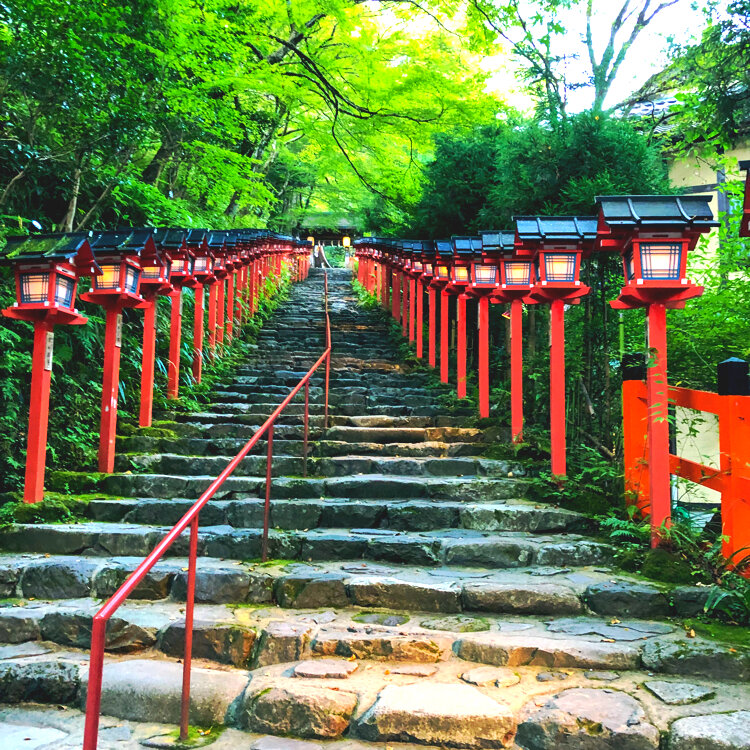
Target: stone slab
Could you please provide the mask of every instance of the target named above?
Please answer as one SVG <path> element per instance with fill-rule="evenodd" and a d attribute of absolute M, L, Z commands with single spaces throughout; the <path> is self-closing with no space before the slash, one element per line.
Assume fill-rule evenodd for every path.
<path fill-rule="evenodd" d="M 716 695 L 715 691 L 707 687 L 690 683 L 680 683 L 664 681 L 647 681 L 643 685 L 663 702 L 669 705 L 685 705 L 695 703 L 712 698 Z"/>
<path fill-rule="evenodd" d="M 357 722 L 357 733 L 364 739 L 372 741 L 409 741 L 424 744 L 465 748 L 512 747 L 515 733 L 515 720 L 510 710 L 470 685 L 429 683 L 417 683 L 409 686 L 388 686 L 381 691 L 375 703 Z"/>
<path fill-rule="evenodd" d="M 672 724 L 669 737 L 669 750 L 750 750 L 750 711 L 737 711 L 737 712 L 690 717 L 679 719 Z"/>
<path fill-rule="evenodd" d="M 318 659 L 301 662 L 294 669 L 294 677 L 304 678 L 348 679 L 357 669 L 359 664 L 352 661 L 336 659 Z"/>

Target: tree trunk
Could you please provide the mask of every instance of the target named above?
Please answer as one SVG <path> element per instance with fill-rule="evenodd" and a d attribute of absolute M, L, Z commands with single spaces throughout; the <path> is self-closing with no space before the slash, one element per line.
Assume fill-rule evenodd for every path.
<path fill-rule="evenodd" d="M 0 206 L 4 205 L 7 199 L 16 183 L 25 177 L 26 170 L 22 169 L 11 179 L 0 196 Z"/>
<path fill-rule="evenodd" d="M 156 184 L 160 178 L 163 171 L 167 163 L 172 156 L 173 150 L 172 146 L 163 141 L 160 146 L 149 165 L 143 171 L 141 177 L 142 181 L 148 184 Z"/>
<path fill-rule="evenodd" d="M 75 169 L 73 177 L 73 186 L 71 198 L 65 215 L 61 221 L 61 232 L 72 232 L 74 219 L 76 211 L 80 189 L 81 173 L 82 171 L 80 166 Z"/>

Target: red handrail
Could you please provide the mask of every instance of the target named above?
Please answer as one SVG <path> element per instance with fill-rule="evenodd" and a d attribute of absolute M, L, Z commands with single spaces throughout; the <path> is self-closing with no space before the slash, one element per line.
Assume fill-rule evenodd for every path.
<path fill-rule="evenodd" d="M 268 442 L 262 557 L 265 562 L 267 556 L 272 468 L 273 428 L 276 421 L 286 407 L 304 386 L 305 391 L 304 439 L 303 458 L 305 474 L 307 470 L 307 459 L 309 392 L 309 380 L 322 364 L 326 364 L 325 377 L 324 430 L 328 428 L 328 398 L 330 374 L 331 341 L 330 322 L 328 310 L 328 277 L 324 270 L 324 306 L 326 326 L 326 349 L 311 368 L 195 503 L 93 617 L 83 750 L 97 750 L 106 630 L 107 622 L 180 535 L 190 526 L 190 537 L 185 626 L 185 653 L 183 663 L 183 671 L 180 738 L 186 740 L 188 731 L 193 617 L 199 519 L 199 513 L 264 434 L 268 433 Z"/>

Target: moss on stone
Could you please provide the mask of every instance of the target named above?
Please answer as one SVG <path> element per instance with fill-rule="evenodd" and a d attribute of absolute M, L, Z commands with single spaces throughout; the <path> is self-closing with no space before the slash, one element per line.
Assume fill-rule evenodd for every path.
<path fill-rule="evenodd" d="M 65 471 L 57 470 L 49 473 L 47 483 L 47 489 L 53 492 L 78 495 L 90 492 L 100 485 L 108 475 L 103 473 L 93 472 L 87 472 Z"/>
<path fill-rule="evenodd" d="M 745 626 L 729 625 L 701 619 L 689 619 L 682 622 L 687 631 L 694 630 L 697 635 L 709 639 L 725 643 L 731 647 L 750 647 L 750 629 Z"/>
<path fill-rule="evenodd" d="M 652 549 L 645 554 L 641 568 L 641 574 L 648 578 L 669 583 L 688 584 L 694 582 L 693 569 L 688 562 L 666 549 Z"/>
<path fill-rule="evenodd" d="M 88 503 L 71 497 L 60 496 L 52 498 L 46 498 L 38 503 L 31 503 L 17 502 L 7 503 L 0 508 L 0 527 L 12 524 L 33 524 L 62 522 L 67 523 L 75 522 L 84 519 L 83 514 Z"/>

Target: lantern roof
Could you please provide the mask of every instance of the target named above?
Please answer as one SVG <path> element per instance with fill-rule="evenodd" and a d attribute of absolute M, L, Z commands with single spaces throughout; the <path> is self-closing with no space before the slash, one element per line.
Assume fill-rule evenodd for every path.
<path fill-rule="evenodd" d="M 208 235 L 208 230 L 200 228 L 198 229 L 187 229 L 186 240 L 187 245 L 194 247 L 201 247 L 206 242 Z"/>
<path fill-rule="evenodd" d="M 5 245 L 0 251 L 0 263 L 43 261 L 53 262 L 58 261 L 70 261 L 79 268 L 94 268 L 98 271 L 90 245 L 91 232 L 75 232 L 73 233 L 54 233 L 30 235 L 12 236 L 7 236 Z"/>
<path fill-rule="evenodd" d="M 597 217 L 553 216 L 520 216 L 514 218 L 516 225 L 516 243 L 543 244 L 549 242 L 573 242 L 577 244 L 593 243 L 597 236 Z"/>
<path fill-rule="evenodd" d="M 444 259 L 453 258 L 453 244 L 451 240 L 435 240 L 434 243 L 436 255 Z"/>
<path fill-rule="evenodd" d="M 451 239 L 455 253 L 460 257 L 470 257 L 476 254 L 481 253 L 482 245 L 481 237 L 461 236 L 457 236 L 453 235 Z"/>
<path fill-rule="evenodd" d="M 484 230 L 480 232 L 483 251 L 498 252 L 513 252 L 515 245 L 515 232 L 512 230 Z"/>
<path fill-rule="evenodd" d="M 220 251 L 224 249 L 225 243 L 225 236 L 223 232 L 215 231 L 211 231 L 207 237 L 207 243 L 209 248 Z"/>
<path fill-rule="evenodd" d="M 159 244 L 165 249 L 178 251 L 183 250 L 187 247 L 187 231 L 183 229 L 168 229 L 160 239 Z"/>
<path fill-rule="evenodd" d="M 698 195 L 670 196 L 656 195 L 654 196 L 605 196 L 596 198 L 604 231 L 620 228 L 629 230 L 647 228 L 674 228 L 704 231 L 720 225 L 714 219 L 710 204 L 712 195 Z"/>

